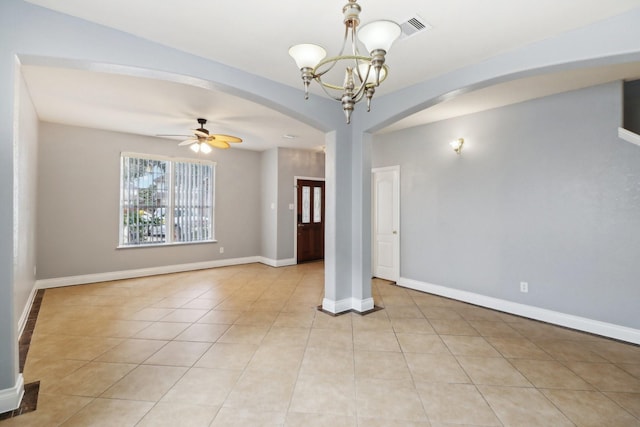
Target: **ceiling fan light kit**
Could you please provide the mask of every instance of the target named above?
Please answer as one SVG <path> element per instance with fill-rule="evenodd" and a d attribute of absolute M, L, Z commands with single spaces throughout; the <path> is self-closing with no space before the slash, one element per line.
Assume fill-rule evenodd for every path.
<path fill-rule="evenodd" d="M 211 152 L 212 148 L 205 142 L 201 143 L 195 143 L 190 146 L 190 149 L 196 153 L 203 152 L 201 153 L 207 154 Z"/>
<path fill-rule="evenodd" d="M 401 34 L 401 28 L 397 23 L 387 20 L 374 21 L 363 26 L 358 33 L 359 17 L 361 9 L 356 0 L 350 0 L 343 8 L 345 31 L 341 50 L 338 55 L 325 59 L 326 53 L 325 49 L 315 44 L 300 44 L 290 47 L 289 52 L 300 70 L 305 92 L 305 99 L 308 99 L 309 88 L 311 81 L 315 80 L 329 97 L 341 102 L 347 123 L 350 123 L 351 115 L 356 103 L 367 98 L 367 111 L 370 111 L 371 103 L 375 90 L 388 75 L 388 68 L 385 64 L 385 57 L 394 42 Z M 339 62 L 345 64 L 345 70 L 344 81 L 342 85 L 327 82 L 322 80 L 323 76 L 334 68 Z M 361 54 L 358 47 L 358 40 L 365 45 L 369 56 Z M 349 39 L 350 50 L 345 53 Z"/>
<path fill-rule="evenodd" d="M 219 134 L 210 134 L 208 130 L 203 127 L 207 122 L 207 120 L 203 118 L 198 118 L 197 120 L 200 126 L 198 129 L 193 130 L 193 137 L 179 143 L 179 146 L 184 146 L 189 145 L 191 150 L 197 153 L 201 152 L 207 154 L 211 152 L 213 147 L 222 149 L 226 149 L 230 147 L 230 143 L 238 143 L 243 142 L 241 138 L 229 135 Z"/>

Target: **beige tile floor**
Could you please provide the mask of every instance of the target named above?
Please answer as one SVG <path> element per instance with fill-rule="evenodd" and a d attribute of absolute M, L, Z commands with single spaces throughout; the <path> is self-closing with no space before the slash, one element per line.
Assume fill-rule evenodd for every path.
<path fill-rule="evenodd" d="M 316 310 L 323 296 L 323 263 L 277 268 L 257 264 L 46 290 L 24 372 L 26 382 L 41 380 L 38 411 L 0 422 L 0 426 L 332 426 L 640 426 L 640 348 L 402 288 L 378 279 L 373 282 L 375 302 L 386 309 L 364 316 L 354 314 L 332 317 Z"/>

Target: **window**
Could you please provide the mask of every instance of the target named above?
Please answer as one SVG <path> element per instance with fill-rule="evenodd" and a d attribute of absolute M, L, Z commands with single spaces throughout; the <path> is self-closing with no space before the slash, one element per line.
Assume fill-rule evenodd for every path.
<path fill-rule="evenodd" d="M 214 211 L 214 186 L 215 162 L 175 159 L 132 153 L 121 153 L 120 203 L 120 230 L 119 245 L 125 247 L 135 246 L 214 241 L 213 227 Z"/>

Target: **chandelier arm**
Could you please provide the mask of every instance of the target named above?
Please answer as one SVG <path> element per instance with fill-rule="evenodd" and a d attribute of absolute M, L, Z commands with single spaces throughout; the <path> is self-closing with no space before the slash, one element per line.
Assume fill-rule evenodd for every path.
<path fill-rule="evenodd" d="M 321 77 L 328 72 L 340 61 L 356 59 L 364 61 L 369 62 L 371 58 L 365 56 L 357 55 L 339 55 L 327 58 L 326 58 L 319 62 L 312 71 L 315 79 Z M 325 70 L 319 71 L 320 68 L 327 64 L 331 64 L 331 66 Z"/>
<path fill-rule="evenodd" d="M 345 32 L 341 49 L 339 53 L 335 56 L 331 58 L 326 59 L 320 62 L 313 70 L 313 76 L 318 82 L 322 82 L 318 79 L 326 73 L 332 70 L 338 61 L 333 61 L 330 67 L 320 73 L 317 73 L 317 69 L 322 65 L 331 62 L 330 59 L 342 57 L 345 49 L 346 43 L 348 36 L 349 27 L 345 26 Z"/>
<path fill-rule="evenodd" d="M 367 85 L 365 80 L 357 89 L 357 90 L 352 97 L 355 101 L 355 102 L 359 102 L 362 98 L 365 91 L 365 89 Z"/>
<path fill-rule="evenodd" d="M 361 82 L 363 82 L 365 86 L 369 78 L 370 73 L 372 66 L 371 60 L 364 62 L 368 64 L 367 68 L 367 72 L 364 78 L 363 79 L 360 69 L 360 64 L 356 58 L 355 63 L 356 67 L 355 68 L 356 73 Z"/>
<path fill-rule="evenodd" d="M 319 77 L 315 78 L 315 79 L 320 85 L 326 95 L 334 100 L 339 101 L 342 99 L 342 94 L 345 89 L 343 86 L 339 86 L 323 82 Z M 362 83 L 357 90 L 351 98 L 357 103 L 363 98 L 367 85 Z M 341 95 L 340 96 L 336 96 L 330 93 L 328 89 L 340 91 Z"/>
<path fill-rule="evenodd" d="M 371 63 L 370 58 L 360 54 L 357 44 L 357 24 L 353 26 L 351 33 L 351 37 L 352 53 L 354 62 L 354 66 L 353 68 L 357 76 L 361 83 L 366 82 L 366 79 L 362 79 L 359 66 L 362 65 L 360 61 L 362 58 L 363 63 L 369 63 L 369 68 L 371 67 Z"/>
<path fill-rule="evenodd" d="M 343 90 L 343 88 L 332 85 L 322 82 L 322 81 L 318 76 L 315 80 L 320 84 L 320 86 L 326 95 L 332 99 L 339 101 L 341 100 L 341 94 L 340 96 L 336 96 L 329 92 L 328 88 L 336 90 Z"/>
<path fill-rule="evenodd" d="M 351 40 L 352 54 L 355 56 L 360 56 L 357 45 L 357 25 L 356 25 L 352 28 L 351 35 Z"/>
<path fill-rule="evenodd" d="M 363 56 L 346 55 L 348 56 L 336 56 L 324 59 L 312 70 L 313 78 L 324 87 L 331 89 L 342 91 L 345 87 L 327 83 L 321 80 L 322 76 L 332 68 L 337 62 L 345 60 L 357 59 L 368 62 L 370 61 L 370 58 Z M 384 77 L 381 77 L 380 83 L 387 79 L 388 74 L 388 67 L 386 64 L 381 67 L 385 69 Z M 324 70 L 319 72 L 318 69 L 325 65 L 330 64 L 328 63 L 332 63 L 332 66 L 326 70 Z"/>
<path fill-rule="evenodd" d="M 344 52 L 346 46 L 349 33 L 349 27 L 347 26 L 345 26 L 345 32 L 343 37 L 343 41 L 341 49 L 338 55 L 336 56 L 342 56 Z"/>

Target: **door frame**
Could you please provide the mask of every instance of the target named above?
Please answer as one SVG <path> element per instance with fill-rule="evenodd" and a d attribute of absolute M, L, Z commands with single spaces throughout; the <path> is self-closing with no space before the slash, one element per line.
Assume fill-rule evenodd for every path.
<path fill-rule="evenodd" d="M 326 183 L 324 177 L 317 177 L 299 176 L 295 175 L 293 181 L 293 209 L 289 209 L 294 213 L 291 220 L 293 221 L 292 226 L 294 231 L 293 236 L 293 252 L 294 264 L 298 264 L 297 253 L 297 216 L 294 212 L 297 212 L 298 203 L 297 190 L 297 181 L 302 180 L 321 181 Z M 323 227 L 326 231 L 326 225 L 325 218 L 323 218 Z M 323 194 L 323 198 L 325 198 L 327 194 Z M 325 189 L 324 193 L 326 193 L 326 184 Z"/>
<path fill-rule="evenodd" d="M 397 175 L 397 182 L 394 191 L 397 192 L 396 203 L 393 209 L 397 219 L 397 236 L 395 244 L 397 245 L 397 249 L 394 254 L 394 262 L 397 268 L 397 274 L 394 280 L 396 284 L 400 277 L 400 242 L 401 238 L 400 234 L 401 224 L 400 214 L 401 202 L 401 193 L 400 195 L 401 185 L 400 181 L 401 177 L 400 170 L 400 165 L 395 165 L 386 167 L 372 168 L 371 187 L 371 250 L 372 276 L 376 268 L 375 257 L 376 233 L 375 214 L 376 210 L 375 183 L 375 174 L 382 172 L 395 172 Z"/>

